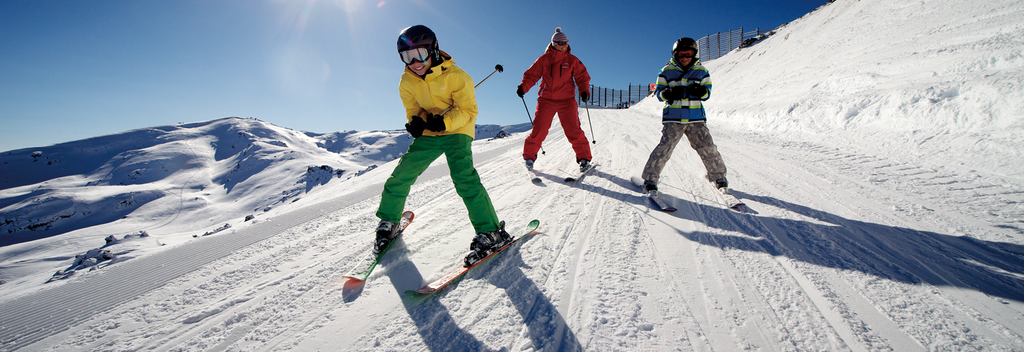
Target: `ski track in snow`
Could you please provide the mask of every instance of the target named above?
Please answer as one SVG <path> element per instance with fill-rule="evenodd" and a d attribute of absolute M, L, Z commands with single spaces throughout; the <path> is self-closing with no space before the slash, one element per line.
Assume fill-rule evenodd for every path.
<path fill-rule="evenodd" d="M 746 214 L 725 209 L 705 178 L 704 166 L 685 140 L 680 142 L 663 173 L 660 191 L 677 212 L 658 212 L 628 179 L 638 175 L 661 135 L 660 103 L 647 99 L 627 110 L 590 109 L 583 131 L 594 133 L 591 147 L 598 167 L 575 185 L 562 182 L 576 170 L 575 157 L 559 125 L 554 124 L 534 169 L 543 183 L 533 184 L 522 163 L 521 150 L 526 133 L 474 144 L 474 161 L 498 213 L 514 236 L 533 218 L 541 221 L 539 233 L 480 266 L 442 292 L 426 297 L 404 295 L 460 266 L 474 233 L 442 157 L 416 181 L 405 206 L 417 216 L 365 283 L 346 282 L 341 276 L 370 249 L 381 188 L 397 162 L 386 163 L 358 177 L 306 185 L 303 201 L 257 221 L 78 275 L 27 294 L 0 298 L 0 351 L 319 351 L 323 350 L 674 351 L 875 351 L 1024 351 L 1024 187 L 1011 156 L 1019 155 L 1019 114 L 998 112 L 1019 108 L 1020 24 L 1023 5 L 1003 1 L 946 7 L 911 1 L 886 7 L 877 2 L 839 1 L 785 27 L 758 46 L 715 60 L 716 100 L 709 102 L 710 130 L 725 161 L 733 193 L 754 211 Z M 887 12 L 899 13 L 883 20 L 926 23 L 940 35 L 914 37 L 916 52 L 902 52 L 903 44 L 880 51 L 868 36 L 820 36 L 831 20 L 841 34 Z M 833 56 L 863 53 L 881 62 L 832 61 Z M 985 54 L 963 65 L 961 52 L 963 44 Z M 954 21 L 932 28 L 931 15 Z M 912 126 L 935 121 L 940 132 Z M 990 138 L 973 136 L 1006 127 Z M 745 79 L 756 71 L 765 71 L 763 79 Z M 956 162 L 975 156 L 987 159 L 972 163 Z M 876 29 L 897 25 L 881 20 Z M 962 20 L 948 14 L 970 13 Z"/>
<path fill-rule="evenodd" d="M 392 164 L 347 187 L 352 192 L 228 235 L 216 236 L 135 260 L 135 267 L 112 267 L 96 275 L 0 305 L 7 319 L 25 325 L 18 333 L 38 341 L 31 345 L 5 344 L 4 350 L 193 350 L 300 351 L 338 348 L 341 335 L 347 349 L 386 350 L 444 350 L 450 348 L 490 350 L 805 350 L 902 351 L 975 348 L 1012 349 L 1023 346 L 1020 245 L 980 240 L 948 233 L 1000 236 L 970 212 L 970 207 L 992 208 L 1018 194 L 978 180 L 886 158 L 804 144 L 796 146 L 731 131 L 725 126 L 711 126 L 731 172 L 735 193 L 757 212 L 747 215 L 723 209 L 716 201 L 695 152 L 681 145 L 664 173 L 662 190 L 677 213 L 654 212 L 628 179 L 638 171 L 661 133 L 656 118 L 648 110 L 594 110 L 603 123 L 594 127 L 604 143 L 591 145 L 602 166 L 581 184 L 567 185 L 558 181 L 574 157 L 560 129 L 553 129 L 536 169 L 547 178 L 542 186 L 531 184 L 519 156 L 523 136 L 477 145 L 476 163 L 499 214 L 513 234 L 535 217 L 543 222 L 539 234 L 496 258 L 437 295 L 407 298 L 402 292 L 422 285 L 460 264 L 472 235 L 464 207 L 451 186 L 443 160 L 431 168 L 415 185 L 406 206 L 418 214 L 406 233 L 363 285 L 346 284 L 340 277 L 369 247 L 379 189 Z M 81 304 L 60 302 L 73 291 Z M 1005 217 L 992 213 L 992 224 Z"/>

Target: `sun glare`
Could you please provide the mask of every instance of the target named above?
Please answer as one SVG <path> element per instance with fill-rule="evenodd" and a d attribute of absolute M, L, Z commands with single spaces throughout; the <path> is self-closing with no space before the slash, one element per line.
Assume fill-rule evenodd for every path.
<path fill-rule="evenodd" d="M 347 13 L 354 13 L 360 9 L 364 0 L 335 0 L 334 2 L 336 6 Z"/>
<path fill-rule="evenodd" d="M 304 5 L 299 18 L 296 25 L 297 33 L 303 33 L 308 23 L 310 17 L 316 4 L 316 0 L 307 0 Z"/>

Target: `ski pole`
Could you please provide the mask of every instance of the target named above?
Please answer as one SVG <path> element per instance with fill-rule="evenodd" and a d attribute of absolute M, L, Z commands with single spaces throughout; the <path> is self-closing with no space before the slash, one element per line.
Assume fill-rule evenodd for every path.
<path fill-rule="evenodd" d="M 593 144 L 596 144 L 596 136 L 594 136 L 594 134 L 592 122 L 590 118 L 589 109 L 589 105 L 585 100 L 584 103 L 587 112 L 588 120 L 588 124 L 590 125 L 591 133 L 593 141 Z"/>
<path fill-rule="evenodd" d="M 588 123 L 590 124 L 591 133 L 593 140 L 593 144 L 596 144 L 596 137 L 594 136 L 593 127 L 590 117 L 589 110 L 589 106 L 588 101 L 583 101 L 585 108 L 587 112 L 588 119 Z M 593 97 L 588 96 L 588 100 Z M 575 78 L 574 78 L 573 81 L 575 85 Z M 580 89 L 582 90 L 582 86 Z M 582 91 L 580 93 L 582 94 Z"/>
<path fill-rule="evenodd" d="M 494 71 L 474 86 L 474 88 L 478 87 L 480 85 L 485 81 L 488 79 L 495 73 L 503 72 L 503 67 L 499 64 L 498 63 L 495 67 L 495 71 Z M 443 111 L 440 115 L 444 115 L 449 112 L 452 108 L 454 106 L 449 106 L 448 108 Z"/>
<path fill-rule="evenodd" d="M 503 67 L 499 64 L 495 66 L 495 71 L 494 71 L 478 83 L 473 87 L 475 88 L 477 87 L 493 75 L 494 73 L 503 72 Z"/>
<path fill-rule="evenodd" d="M 524 104 L 524 108 L 526 109 L 528 116 L 529 119 L 531 123 L 531 126 L 533 126 L 534 122 L 533 124 L 532 114 L 531 114 L 525 101 L 525 98 L 521 97 L 522 100 Z M 541 145 L 540 149 L 542 153 L 542 155 L 546 154 Z"/>

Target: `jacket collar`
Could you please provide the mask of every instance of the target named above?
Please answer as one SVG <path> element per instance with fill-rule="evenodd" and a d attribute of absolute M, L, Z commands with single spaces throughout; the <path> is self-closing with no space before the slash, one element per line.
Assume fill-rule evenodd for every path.
<path fill-rule="evenodd" d="M 555 49 L 551 43 L 549 43 L 546 48 L 545 53 L 545 54 L 554 53 L 563 53 L 559 51 Z M 564 53 L 566 54 L 570 54 L 571 52 L 571 46 L 567 45 L 567 49 Z"/>

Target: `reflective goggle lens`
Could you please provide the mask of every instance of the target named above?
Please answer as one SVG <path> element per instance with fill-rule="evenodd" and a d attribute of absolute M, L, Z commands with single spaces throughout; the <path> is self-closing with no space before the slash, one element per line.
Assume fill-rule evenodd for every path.
<path fill-rule="evenodd" d="M 406 65 L 410 65 L 416 61 L 425 62 L 429 57 L 429 51 L 425 48 L 415 48 L 400 52 L 401 59 Z"/>
<path fill-rule="evenodd" d="M 679 58 L 691 58 L 695 57 L 696 52 L 692 50 L 682 50 L 676 52 L 676 57 Z"/>

